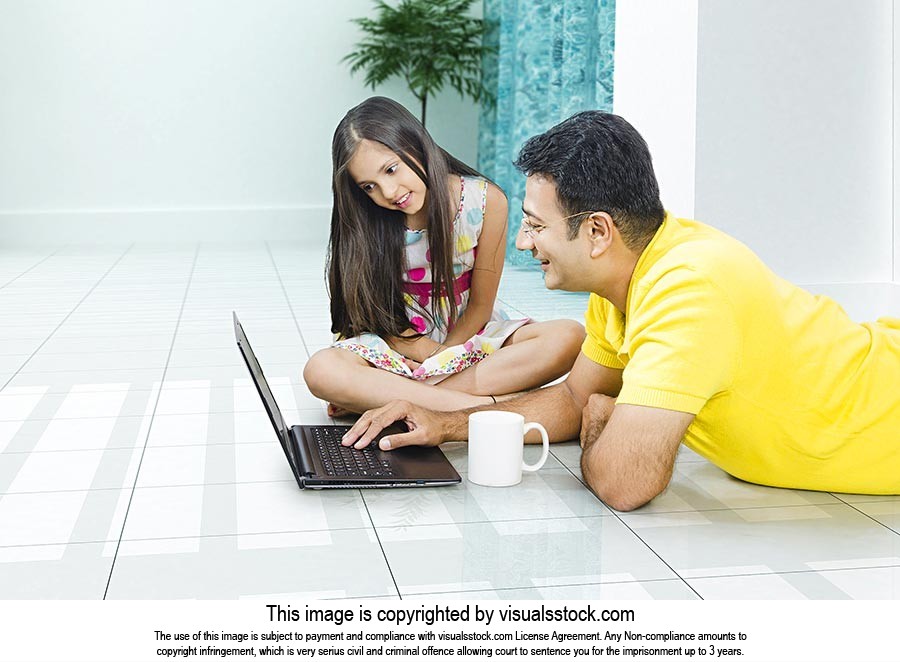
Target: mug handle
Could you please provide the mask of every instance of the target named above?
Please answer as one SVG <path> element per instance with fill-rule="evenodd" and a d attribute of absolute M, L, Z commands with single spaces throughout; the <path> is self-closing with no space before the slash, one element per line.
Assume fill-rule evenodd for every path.
<path fill-rule="evenodd" d="M 526 423 L 523 431 L 523 435 L 532 430 L 538 430 L 542 438 L 542 454 L 539 460 L 534 465 L 528 465 L 523 460 L 522 467 L 523 471 L 537 471 L 544 465 L 549 455 L 549 438 L 546 430 L 540 423 Z"/>

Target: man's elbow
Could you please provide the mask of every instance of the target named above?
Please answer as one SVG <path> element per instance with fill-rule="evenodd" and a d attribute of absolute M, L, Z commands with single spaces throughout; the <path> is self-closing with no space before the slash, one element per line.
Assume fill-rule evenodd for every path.
<path fill-rule="evenodd" d="M 655 492 L 651 494 L 643 494 L 632 491 L 625 491 L 618 489 L 594 489 L 597 496 L 609 507 L 617 511 L 624 512 L 628 512 L 644 506 L 659 494 L 659 492 Z"/>
<path fill-rule="evenodd" d="M 641 483 L 613 476 L 594 475 L 588 478 L 588 485 L 596 495 L 600 499 L 607 505 L 617 511 L 628 512 L 644 506 L 665 490 L 668 481 L 653 480 Z"/>

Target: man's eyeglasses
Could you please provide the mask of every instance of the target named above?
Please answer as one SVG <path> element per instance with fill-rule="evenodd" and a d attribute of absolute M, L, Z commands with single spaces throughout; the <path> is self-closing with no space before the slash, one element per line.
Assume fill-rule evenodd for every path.
<path fill-rule="evenodd" d="M 524 234 L 532 240 L 543 232 L 547 226 L 533 223 L 527 213 L 523 212 L 521 223 L 521 229 Z M 586 215 L 582 222 L 587 219 L 590 215 L 596 213 L 593 211 L 583 211 L 565 217 L 560 220 L 560 222 L 564 222 L 581 215 Z"/>

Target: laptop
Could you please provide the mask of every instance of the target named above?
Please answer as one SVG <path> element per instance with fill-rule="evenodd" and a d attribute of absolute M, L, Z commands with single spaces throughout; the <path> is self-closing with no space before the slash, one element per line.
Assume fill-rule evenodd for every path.
<path fill-rule="evenodd" d="M 296 425 L 288 428 L 237 316 L 233 313 L 234 329 L 236 341 L 296 480 L 301 489 L 423 487 L 459 484 L 460 476 L 438 447 L 405 447 L 385 453 L 377 447 L 377 441 L 384 436 L 407 431 L 401 424 L 395 424 L 385 429 L 367 448 L 360 450 L 342 446 L 339 440 L 351 427 L 336 425 Z"/>

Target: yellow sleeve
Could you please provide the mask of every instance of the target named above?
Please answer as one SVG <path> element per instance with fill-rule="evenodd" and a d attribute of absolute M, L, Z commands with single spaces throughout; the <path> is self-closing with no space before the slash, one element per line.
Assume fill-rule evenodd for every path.
<path fill-rule="evenodd" d="M 644 295 L 637 301 L 629 319 L 625 340 L 629 361 L 623 373 L 623 386 L 616 403 L 642 405 L 697 414 L 709 399 L 731 386 L 741 356 L 741 337 L 730 298 L 718 287 L 689 268 L 671 270 L 649 286 Z"/>
<path fill-rule="evenodd" d="M 611 318 L 617 313 L 609 302 L 596 294 L 591 293 L 585 317 L 586 337 L 582 346 L 582 353 L 593 362 L 612 368 L 620 370 L 625 366 L 618 356 L 618 350 L 621 345 L 623 323 L 616 324 L 617 320 Z M 615 347 L 609 336 L 618 341 L 619 347 Z"/>

